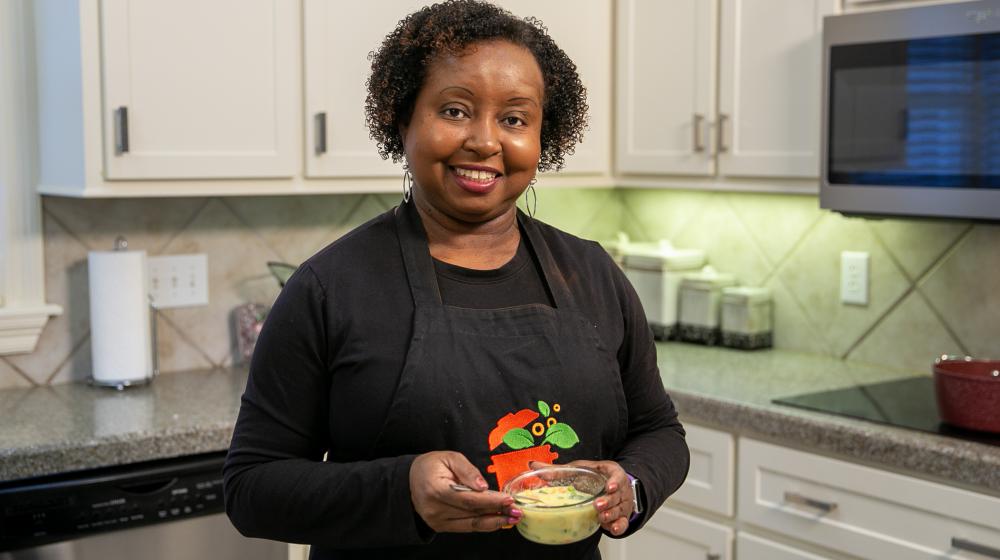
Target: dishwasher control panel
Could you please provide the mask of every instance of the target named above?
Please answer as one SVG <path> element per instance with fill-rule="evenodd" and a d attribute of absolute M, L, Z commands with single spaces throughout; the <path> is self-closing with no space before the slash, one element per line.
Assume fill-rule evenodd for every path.
<path fill-rule="evenodd" d="M 208 454 L 137 464 L 127 465 L 0 483 L 0 552 L 84 537 L 88 535 L 222 512 L 224 508 L 222 490 L 222 467 L 226 452 Z"/>

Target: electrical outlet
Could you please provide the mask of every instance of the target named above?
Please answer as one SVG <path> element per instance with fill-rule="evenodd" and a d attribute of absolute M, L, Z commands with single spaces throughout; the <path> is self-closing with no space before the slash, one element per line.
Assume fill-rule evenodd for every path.
<path fill-rule="evenodd" d="M 159 309 L 191 306 L 208 305 L 207 254 L 188 254 L 186 255 L 169 255 L 148 257 L 147 264 L 150 284 L 149 288 L 153 306 Z"/>
<path fill-rule="evenodd" d="M 841 255 L 841 301 L 846 304 L 851 304 L 863 306 L 867 306 L 869 297 L 869 254 L 865 252 L 843 251 Z"/>

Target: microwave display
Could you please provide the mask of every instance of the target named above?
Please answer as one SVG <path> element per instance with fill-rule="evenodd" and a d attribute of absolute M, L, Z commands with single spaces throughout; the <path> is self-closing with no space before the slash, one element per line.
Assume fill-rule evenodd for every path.
<path fill-rule="evenodd" d="M 1000 32 L 833 45 L 829 51 L 826 182 L 831 186 L 874 185 L 885 187 L 925 187 L 971 189 L 1000 189 Z"/>

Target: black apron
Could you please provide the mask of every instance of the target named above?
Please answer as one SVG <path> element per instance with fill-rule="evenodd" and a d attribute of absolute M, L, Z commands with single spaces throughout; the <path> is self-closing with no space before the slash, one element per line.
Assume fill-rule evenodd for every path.
<path fill-rule="evenodd" d="M 425 232 L 413 202 L 397 208 L 396 219 L 404 263 L 415 306 L 413 335 L 391 406 L 375 444 L 375 456 L 393 456 L 437 450 L 453 450 L 463 453 L 480 471 L 492 489 L 500 489 L 506 480 L 528 468 L 529 460 L 564 463 L 579 459 L 597 460 L 612 458 L 622 448 L 627 430 L 627 410 L 616 355 L 601 342 L 594 325 L 576 308 L 573 295 L 533 220 L 518 212 L 520 227 L 537 259 L 556 308 L 537 304 L 498 309 L 467 309 L 443 305 Z M 514 528 L 485 534 L 437 534 L 431 544 L 407 551 L 406 557 L 447 558 L 600 558 L 596 548 L 600 532 L 582 542 L 561 546 L 545 546 L 526 541 Z"/>

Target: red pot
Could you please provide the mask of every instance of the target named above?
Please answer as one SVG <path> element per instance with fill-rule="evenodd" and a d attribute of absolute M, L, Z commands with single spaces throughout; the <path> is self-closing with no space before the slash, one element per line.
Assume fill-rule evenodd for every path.
<path fill-rule="evenodd" d="M 976 360 L 969 358 L 958 358 L 948 357 L 937 360 L 933 368 L 935 390 L 939 412 L 942 420 L 947 423 L 968 429 L 1000 433 L 1000 360 Z"/>

